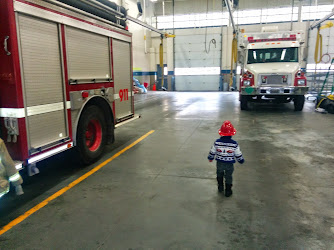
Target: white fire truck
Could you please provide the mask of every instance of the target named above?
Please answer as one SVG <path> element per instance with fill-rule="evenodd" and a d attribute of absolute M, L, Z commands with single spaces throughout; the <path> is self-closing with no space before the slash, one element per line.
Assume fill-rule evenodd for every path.
<path fill-rule="evenodd" d="M 124 17 L 126 13 L 125 9 L 107 0 L 1 0 L 0 5 L 0 38 L 2 46 L 0 48 L 0 112 L 1 136 L 6 143 L 8 150 L 15 161 L 17 170 L 30 165 L 75 146 L 79 151 L 82 161 L 87 164 L 97 160 L 101 155 L 106 144 L 114 141 L 114 128 L 122 122 L 135 119 L 132 86 L 132 35 L 126 30 Z"/>
<path fill-rule="evenodd" d="M 280 103 L 294 101 L 294 106 L 296 111 L 302 111 L 304 104 L 304 95 L 308 90 L 306 78 L 302 69 L 302 65 L 306 63 L 303 60 L 303 54 L 305 50 L 305 31 L 267 32 L 264 28 L 262 33 L 240 33 L 238 46 L 239 60 L 241 68 L 240 87 L 240 94 L 241 110 L 246 110 L 248 107 L 248 102 L 259 102 L 272 101 Z"/>

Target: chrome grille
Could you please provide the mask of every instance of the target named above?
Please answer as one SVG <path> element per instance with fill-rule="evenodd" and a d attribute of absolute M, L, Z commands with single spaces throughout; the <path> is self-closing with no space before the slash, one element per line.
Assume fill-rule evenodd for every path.
<path fill-rule="evenodd" d="M 261 85 L 288 85 L 289 79 L 288 75 L 264 75 L 260 75 L 260 77 L 259 81 Z M 262 78 L 263 78 L 266 77 L 266 82 L 264 83 L 262 82 Z M 286 82 L 283 82 L 283 77 L 285 76 L 287 78 Z"/>

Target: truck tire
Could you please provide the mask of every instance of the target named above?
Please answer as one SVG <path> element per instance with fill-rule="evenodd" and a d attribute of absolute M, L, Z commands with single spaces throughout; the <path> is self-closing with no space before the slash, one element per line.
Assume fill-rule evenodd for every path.
<path fill-rule="evenodd" d="M 248 100 L 247 96 L 241 95 L 240 98 L 240 106 L 241 110 L 247 110 L 248 108 Z"/>
<path fill-rule="evenodd" d="M 302 111 L 304 105 L 305 99 L 304 95 L 298 95 L 300 96 L 295 96 L 294 101 L 294 110 L 297 111 Z"/>
<path fill-rule="evenodd" d="M 93 105 L 87 107 L 82 113 L 79 122 L 77 132 L 77 148 L 80 158 L 80 162 L 86 165 L 90 164 L 94 162 L 100 158 L 105 148 L 106 143 L 107 139 L 107 132 L 106 121 L 103 113 L 99 107 Z"/>
<path fill-rule="evenodd" d="M 334 114 L 334 104 L 333 103 L 329 103 L 331 104 L 328 104 L 326 108 L 329 113 Z"/>

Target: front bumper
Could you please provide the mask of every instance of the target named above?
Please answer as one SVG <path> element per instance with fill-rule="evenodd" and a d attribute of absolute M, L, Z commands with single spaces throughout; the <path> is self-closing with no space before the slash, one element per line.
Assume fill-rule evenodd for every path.
<path fill-rule="evenodd" d="M 272 95 L 275 96 L 280 95 L 284 96 L 295 95 L 305 95 L 310 87 L 302 86 L 298 87 L 290 86 L 281 87 L 281 86 L 274 87 L 270 86 L 262 87 L 253 87 L 249 86 L 251 87 L 242 87 L 241 90 L 241 95 L 264 95 L 268 96 Z"/>

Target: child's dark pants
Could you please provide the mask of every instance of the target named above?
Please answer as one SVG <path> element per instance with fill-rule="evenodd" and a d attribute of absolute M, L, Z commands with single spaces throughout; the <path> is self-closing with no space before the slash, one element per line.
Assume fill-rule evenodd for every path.
<path fill-rule="evenodd" d="M 220 178 L 218 179 L 222 178 L 221 179 L 225 177 L 225 183 L 228 184 L 232 184 L 233 178 L 232 180 L 232 175 L 234 171 L 234 165 L 231 163 L 225 163 L 217 161 L 217 179 Z"/>

